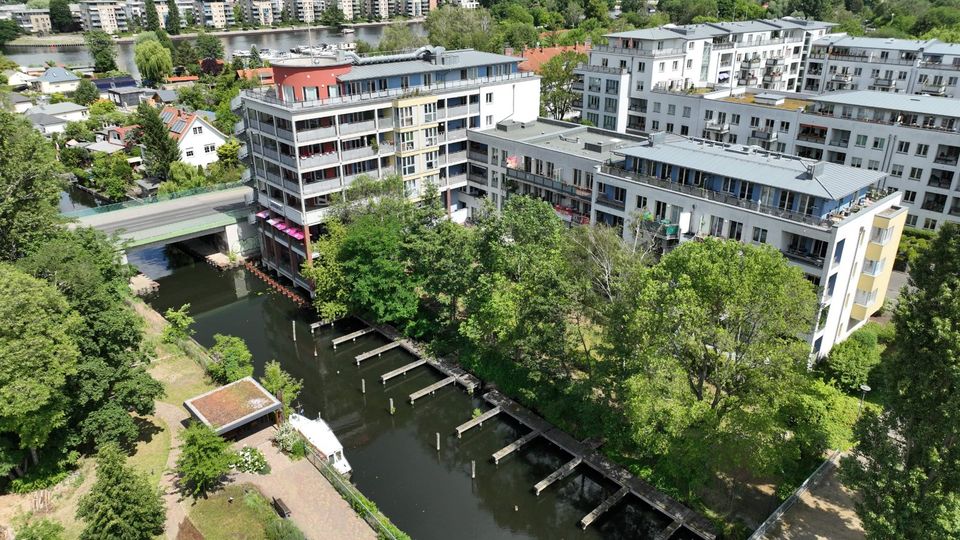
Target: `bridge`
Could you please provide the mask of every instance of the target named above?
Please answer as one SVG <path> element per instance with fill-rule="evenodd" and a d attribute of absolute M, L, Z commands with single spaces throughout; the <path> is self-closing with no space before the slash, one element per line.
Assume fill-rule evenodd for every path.
<path fill-rule="evenodd" d="M 195 190 L 185 193 L 159 196 L 141 201 L 132 201 L 64 214 L 77 219 L 80 226 L 89 226 L 110 234 L 116 233 L 127 249 L 162 245 L 214 234 L 221 234 L 229 251 L 244 252 L 247 238 L 254 239 L 252 228 L 247 226 L 248 217 L 253 209 L 252 204 L 253 192 L 250 187 L 240 184 Z"/>

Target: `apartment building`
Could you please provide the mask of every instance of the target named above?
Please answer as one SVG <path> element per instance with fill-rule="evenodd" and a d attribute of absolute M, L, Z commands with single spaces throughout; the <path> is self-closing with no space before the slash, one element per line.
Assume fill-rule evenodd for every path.
<path fill-rule="evenodd" d="M 779 250 L 817 286 L 820 305 L 816 322 L 808 336 L 812 354 L 821 356 L 864 324 L 882 305 L 908 209 L 900 205 L 901 194 L 877 189 L 883 182 L 884 173 L 705 140 L 658 133 L 647 139 L 541 118 L 533 123 L 502 122 L 493 128 L 470 131 L 468 186 L 462 190 L 472 206 L 486 196 L 498 202 L 511 194 L 528 194 L 551 202 L 560 217 L 572 223 L 602 223 L 622 227 L 626 242 L 642 237 L 666 252 L 682 243 L 710 236 L 770 245 Z"/>
<path fill-rule="evenodd" d="M 657 91 L 636 102 L 637 122 L 630 128 L 645 132 L 659 131 L 705 138 L 731 144 L 758 146 L 765 149 L 828 162 L 887 173 L 883 186 L 902 191 L 904 204 L 910 207 L 907 226 L 935 230 L 948 221 L 960 221 L 960 182 L 956 181 L 958 160 L 960 156 L 960 102 L 940 97 L 861 91 L 837 92 L 823 95 L 781 94 L 743 88 L 698 94 Z"/>
<path fill-rule="evenodd" d="M 409 17 L 423 17 L 427 16 L 429 12 L 437 8 L 437 0 L 403 0 L 400 3 L 400 9 L 397 10 L 399 14 Z"/>
<path fill-rule="evenodd" d="M 643 97 L 652 89 L 690 89 L 722 85 L 731 87 L 752 86 L 781 91 L 795 91 L 804 79 L 803 70 L 811 42 L 827 33 L 834 24 L 787 17 L 782 19 L 700 24 L 683 26 L 669 25 L 606 35 L 607 43 L 595 45 L 591 51 L 589 63 L 574 70 L 577 78 L 573 88 L 583 96 L 575 106 L 582 111 L 582 118 L 605 129 L 624 131 L 630 120 L 631 99 Z"/>
<path fill-rule="evenodd" d="M 272 25 L 275 19 L 279 19 L 281 14 L 275 10 L 275 3 L 271 0 L 244 0 L 241 4 L 245 20 L 250 23 L 257 25 L 266 26 Z"/>
<path fill-rule="evenodd" d="M 145 12 L 145 4 L 144 0 L 127 0 L 125 6 L 128 21 L 139 20 L 142 27 L 146 19 Z M 176 3 L 180 17 L 182 27 L 185 27 L 187 23 L 187 13 L 192 12 L 195 8 L 194 0 L 177 0 Z M 155 2 L 155 7 L 161 24 L 166 25 L 167 18 L 169 14 L 169 8 L 165 1 Z"/>
<path fill-rule="evenodd" d="M 320 19 L 322 12 L 326 9 L 326 4 L 325 0 L 297 0 L 291 5 L 294 11 L 294 15 L 300 22 L 311 23 Z"/>
<path fill-rule="evenodd" d="M 125 7 L 123 3 L 113 0 L 84 0 L 79 3 L 82 26 L 85 31 L 101 30 L 109 34 L 114 34 L 128 30 L 128 26 Z"/>
<path fill-rule="evenodd" d="M 537 116 L 540 80 L 534 74 L 518 72 L 519 58 L 470 50 L 447 51 L 440 47 L 424 47 L 413 53 L 365 57 L 343 52 L 337 57 L 295 58 L 273 62 L 274 85 L 242 92 L 237 104 L 243 121 L 237 130 L 247 142 L 246 156 L 258 193 L 258 222 L 263 261 L 268 268 L 309 292 L 311 286 L 298 275 L 301 264 L 310 257 L 309 240 L 319 235 L 332 198 L 362 174 L 376 178 L 400 174 L 411 197 L 418 197 L 429 183 L 439 187 L 452 219 L 466 219 L 462 204 L 457 198 L 458 188 L 467 186 L 467 129 L 491 127 L 508 117 L 527 122 Z"/>
<path fill-rule="evenodd" d="M 391 0 L 337 0 L 338 5 L 348 21 L 356 19 L 370 19 L 381 20 L 390 18 L 391 14 L 396 11 L 403 12 L 396 7 Z M 409 0 L 399 0 L 401 6 L 405 6 Z"/>
<path fill-rule="evenodd" d="M 873 90 L 885 92 L 913 94 L 925 94 L 955 98 L 960 96 L 960 44 L 945 43 L 938 40 L 914 40 L 883 38 L 852 37 L 842 34 L 828 35 L 814 41 L 807 59 L 802 92 L 821 93 L 844 90 Z"/>
<path fill-rule="evenodd" d="M 23 32 L 34 34 L 46 34 L 52 32 L 52 26 L 49 14 L 49 9 L 36 9 L 30 8 L 24 4 L 9 5 L 0 6 L 0 20 L 11 20 L 15 22 Z"/>
<path fill-rule="evenodd" d="M 235 25 L 232 4 L 224 1 L 217 1 L 197 0 L 194 5 L 194 12 L 197 23 L 206 27 L 221 29 Z"/>

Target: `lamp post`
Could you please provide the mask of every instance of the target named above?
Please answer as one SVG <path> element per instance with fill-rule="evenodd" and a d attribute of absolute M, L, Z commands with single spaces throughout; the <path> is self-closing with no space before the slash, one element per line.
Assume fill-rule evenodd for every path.
<path fill-rule="evenodd" d="M 865 394 L 871 390 L 871 387 L 865 384 L 860 385 L 861 392 L 862 390 L 861 399 L 859 405 L 857 418 L 859 418 L 862 412 L 863 405 L 865 397 Z"/>

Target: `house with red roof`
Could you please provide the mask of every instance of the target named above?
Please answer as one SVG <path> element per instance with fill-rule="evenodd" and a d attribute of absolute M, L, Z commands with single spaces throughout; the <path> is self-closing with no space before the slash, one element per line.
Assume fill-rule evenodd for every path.
<path fill-rule="evenodd" d="M 212 125 L 213 115 L 202 111 L 189 112 L 175 107 L 167 106 L 160 111 L 161 119 L 167 127 L 172 137 L 177 140 L 181 155 L 181 161 L 192 165 L 205 167 L 218 160 L 216 149 L 227 141 L 227 137 Z"/>
<path fill-rule="evenodd" d="M 523 50 L 519 55 L 513 54 L 524 59 L 519 65 L 519 70 L 523 71 L 539 73 L 541 66 L 549 60 L 563 52 L 570 51 L 579 53 L 588 54 L 591 48 L 589 44 L 579 44 L 572 46 L 539 47 Z"/>
<path fill-rule="evenodd" d="M 257 68 L 241 69 L 236 71 L 237 77 L 239 79 L 245 79 L 253 81 L 261 85 L 270 85 L 274 84 L 273 69 L 270 67 Z"/>
<path fill-rule="evenodd" d="M 105 141 L 116 145 L 129 146 L 133 140 L 134 134 L 138 127 L 137 125 L 131 125 L 129 126 L 114 126 L 106 128 L 106 134 Z"/>

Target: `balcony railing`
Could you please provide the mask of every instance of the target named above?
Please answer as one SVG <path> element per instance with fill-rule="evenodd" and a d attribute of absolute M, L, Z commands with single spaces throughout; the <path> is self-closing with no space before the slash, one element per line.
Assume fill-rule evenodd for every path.
<path fill-rule="evenodd" d="M 595 203 L 597 205 L 621 211 L 625 210 L 625 201 L 618 201 L 607 196 L 602 194 L 597 196 Z"/>
<path fill-rule="evenodd" d="M 831 146 L 834 146 L 843 148 L 847 148 L 849 143 L 849 140 L 845 139 L 833 139 L 835 140 L 830 140 L 828 144 Z"/>
<path fill-rule="evenodd" d="M 959 156 L 955 155 L 938 155 L 934 160 L 935 163 L 948 165 L 952 166 L 957 165 Z"/>
<path fill-rule="evenodd" d="M 751 133 L 752 137 L 764 141 L 774 141 L 778 139 L 778 132 L 771 128 L 764 128 L 762 129 L 753 129 Z"/>
<path fill-rule="evenodd" d="M 372 120 L 365 121 L 340 124 L 340 133 L 343 135 L 371 131 L 375 129 L 375 121 Z"/>
<path fill-rule="evenodd" d="M 332 126 L 305 130 L 298 130 L 297 135 L 297 141 L 302 143 L 317 140 L 336 137 L 337 136 L 336 127 L 331 125 Z"/>
<path fill-rule="evenodd" d="M 472 171 L 468 173 L 467 178 L 470 182 L 481 185 L 488 185 L 488 178 L 484 174 L 477 172 Z"/>
<path fill-rule="evenodd" d="M 928 186 L 943 189 L 948 189 L 951 187 L 953 180 L 952 176 L 948 177 L 936 176 L 931 176 L 928 182 Z"/>
<path fill-rule="evenodd" d="M 585 194 L 579 193 L 576 187 L 572 185 L 551 178 L 517 169 L 506 168 L 506 176 L 509 178 L 531 184 L 547 188 L 553 191 L 562 193 L 585 200 L 590 200 L 590 193 Z"/>
<path fill-rule="evenodd" d="M 930 84 L 924 83 L 921 87 L 922 92 L 936 95 L 940 95 L 945 94 L 946 86 L 942 84 Z"/>
<path fill-rule="evenodd" d="M 716 131 L 722 133 L 726 133 L 730 131 L 730 123 L 725 123 L 710 121 L 705 124 L 705 128 L 710 131 Z"/>
<path fill-rule="evenodd" d="M 832 76 L 832 80 L 835 82 L 848 83 L 852 82 L 852 75 L 847 74 L 837 73 Z"/>
<path fill-rule="evenodd" d="M 460 106 L 447 107 L 445 110 L 445 117 L 448 118 L 463 116 L 468 114 L 469 110 L 467 105 Z"/>
<path fill-rule="evenodd" d="M 787 248 L 781 252 L 789 259 L 801 262 L 820 268 L 822 268 L 824 264 L 824 258 L 814 254 L 805 251 Z"/>
<path fill-rule="evenodd" d="M 817 143 L 821 144 L 825 143 L 826 138 L 825 135 L 820 135 L 808 133 L 802 133 L 797 136 L 798 140 Z"/>
<path fill-rule="evenodd" d="M 303 184 L 302 191 L 303 195 L 307 196 L 319 194 L 332 191 L 340 188 L 341 184 L 339 177 L 320 181 L 312 182 Z"/>
<path fill-rule="evenodd" d="M 488 156 L 485 152 L 472 151 L 472 150 L 468 152 L 469 159 L 483 163 L 488 163 Z"/>
<path fill-rule="evenodd" d="M 895 84 L 893 80 L 889 78 L 874 78 L 874 86 L 888 88 L 895 86 Z"/>
<path fill-rule="evenodd" d="M 277 127 L 275 131 L 276 135 L 280 138 L 290 142 L 294 142 L 293 132 L 289 130 Z"/>
<path fill-rule="evenodd" d="M 367 146 L 341 151 L 341 161 L 351 161 L 356 159 L 372 157 L 376 154 L 371 146 Z"/>
<path fill-rule="evenodd" d="M 446 184 L 441 183 L 441 187 L 449 186 L 453 187 L 457 187 L 467 182 L 467 173 L 462 173 L 449 176 L 446 180 L 447 180 Z"/>
<path fill-rule="evenodd" d="M 595 45 L 592 50 L 597 52 L 622 54 L 639 57 L 681 56 L 686 54 L 685 48 L 667 49 L 644 49 L 616 47 L 607 45 Z M 593 66 L 598 68 L 601 66 Z"/>
<path fill-rule="evenodd" d="M 467 160 L 467 151 L 460 151 L 458 152 L 454 152 L 445 154 L 446 158 L 446 163 L 450 164 Z"/>
<path fill-rule="evenodd" d="M 311 156 L 300 157 L 300 168 L 311 168 L 338 163 L 340 159 L 336 151 L 323 154 L 315 154 Z"/>
<path fill-rule="evenodd" d="M 246 126 L 243 120 L 240 120 L 235 124 L 234 129 L 234 135 L 238 135 L 242 134 L 245 130 Z"/>
<path fill-rule="evenodd" d="M 445 132 L 444 136 L 444 140 L 448 142 L 458 140 L 466 139 L 467 135 L 467 129 L 456 129 Z"/>

